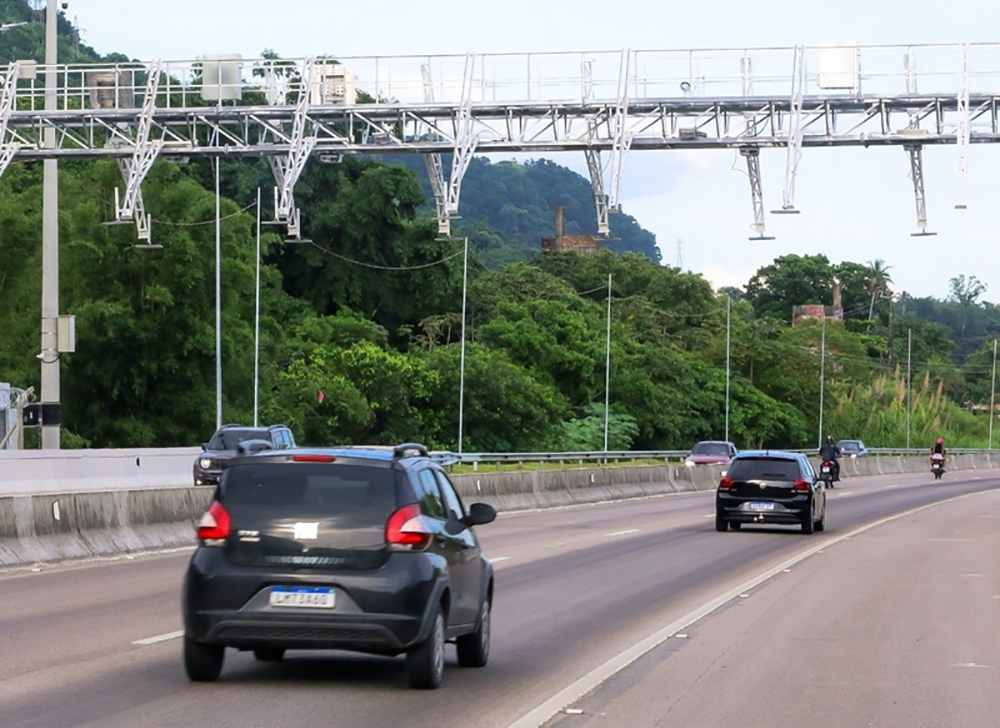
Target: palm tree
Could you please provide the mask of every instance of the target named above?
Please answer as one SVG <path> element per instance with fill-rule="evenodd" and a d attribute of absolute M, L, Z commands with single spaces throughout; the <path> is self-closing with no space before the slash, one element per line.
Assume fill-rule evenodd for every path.
<path fill-rule="evenodd" d="M 871 296 L 868 320 L 868 329 L 870 330 L 873 317 L 874 304 L 879 296 L 889 292 L 889 285 L 893 282 L 889 271 L 892 266 L 886 266 L 884 259 L 877 259 L 867 263 L 866 279 L 867 279 L 868 290 Z"/>

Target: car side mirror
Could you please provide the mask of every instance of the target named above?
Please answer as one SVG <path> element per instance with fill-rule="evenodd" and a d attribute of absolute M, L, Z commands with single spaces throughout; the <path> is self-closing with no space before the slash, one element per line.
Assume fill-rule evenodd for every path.
<path fill-rule="evenodd" d="M 201 444 L 201 447 L 203 451 L 207 451 L 208 449 L 208 443 L 206 442 Z"/>
<path fill-rule="evenodd" d="M 496 509 L 491 505 L 484 503 L 475 503 L 470 506 L 468 515 L 460 521 L 467 527 L 489 524 L 495 520 L 497 513 Z"/>

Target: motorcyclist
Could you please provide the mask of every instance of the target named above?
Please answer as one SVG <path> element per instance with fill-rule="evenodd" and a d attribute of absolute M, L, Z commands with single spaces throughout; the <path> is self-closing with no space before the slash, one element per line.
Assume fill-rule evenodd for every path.
<path fill-rule="evenodd" d="M 828 435 L 825 443 L 819 448 L 819 456 L 824 461 L 829 461 L 831 464 L 831 477 L 834 482 L 839 480 L 840 467 L 838 458 L 841 454 L 841 450 L 836 445 L 832 436 Z"/>
<path fill-rule="evenodd" d="M 947 453 L 944 444 L 944 439 L 939 437 L 934 445 L 932 446 L 931 451 L 930 464 L 932 468 L 936 460 L 940 460 L 942 464 L 942 470 L 944 469 L 947 461 Z"/>

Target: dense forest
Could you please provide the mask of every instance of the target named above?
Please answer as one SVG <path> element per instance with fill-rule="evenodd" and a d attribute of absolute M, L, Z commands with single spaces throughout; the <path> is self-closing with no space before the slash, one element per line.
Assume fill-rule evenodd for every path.
<path fill-rule="evenodd" d="M 684 448 L 701 438 L 721 438 L 725 430 L 727 310 L 731 305 L 731 438 L 740 446 L 811 446 L 818 438 L 821 341 L 826 343 L 824 429 L 838 437 L 861 437 L 874 446 L 901 446 L 906 440 L 907 365 L 910 361 L 913 443 L 944 435 L 952 445 L 985 445 L 989 418 L 976 411 L 990 402 L 993 341 L 1000 332 L 1000 313 L 975 277 L 954 278 L 948 301 L 894 292 L 890 262 L 831 262 L 823 256 L 783 256 L 761 268 L 743 288 L 715 291 L 700 275 L 661 265 L 653 236 L 624 214 L 612 216 L 612 239 L 598 255 L 540 254 L 537 238 L 550 232 L 555 205 L 566 208 L 568 233 L 593 231 L 590 182 L 549 161 L 495 163 L 477 159 L 468 172 L 458 229 L 472 240 L 468 292 L 464 449 L 468 451 L 589 450 L 603 447 L 608 274 L 612 275 L 610 400 L 612 449 Z M 288 423 L 303 444 L 421 441 L 439 449 L 457 447 L 463 263 L 461 241 L 438 240 L 419 170 L 373 158 L 349 157 L 334 165 L 311 161 L 295 191 L 309 244 L 290 244 L 265 227 L 261 293 L 261 420 Z M 186 446 L 205 440 L 215 426 L 214 178 L 211 164 L 193 159 L 187 165 L 158 161 L 142 188 L 159 250 L 138 249 L 130 226 L 107 226 L 121 173 L 113 161 L 63 163 L 60 167 L 61 310 L 77 317 L 77 352 L 61 357 L 66 447 Z M 221 166 L 222 230 L 224 421 L 252 421 L 257 188 L 267 201 L 274 178 L 265 162 L 227 161 Z M 41 165 L 14 162 L 0 179 L 0 381 L 37 388 L 41 276 Z M 845 321 L 792 323 L 792 306 L 805 303 L 832 303 L 834 278 L 842 284 Z M 0 36 L 0 61 L 40 54 L 39 24 L 33 23 Z M 0 20 L 32 19 L 25 2 L 0 0 Z M 66 23 L 63 37 L 72 59 L 98 57 L 91 49 L 73 43 Z"/>

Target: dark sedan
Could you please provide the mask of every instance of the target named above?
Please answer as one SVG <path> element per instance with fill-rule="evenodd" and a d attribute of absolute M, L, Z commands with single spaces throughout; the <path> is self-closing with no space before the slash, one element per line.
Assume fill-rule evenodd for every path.
<path fill-rule="evenodd" d="M 732 528 L 737 531 L 743 524 L 777 524 L 800 525 L 802 532 L 808 534 L 825 529 L 826 496 L 824 483 L 818 479 L 806 456 L 796 453 L 772 451 L 741 452 L 732 461 L 725 475 L 721 478 L 716 497 L 716 530 L 722 532 Z"/>

